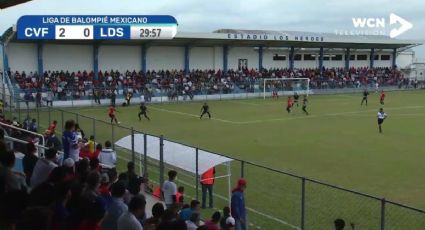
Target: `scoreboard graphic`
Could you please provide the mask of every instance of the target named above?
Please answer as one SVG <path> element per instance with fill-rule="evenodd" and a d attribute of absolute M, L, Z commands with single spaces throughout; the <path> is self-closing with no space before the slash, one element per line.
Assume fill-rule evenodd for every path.
<path fill-rule="evenodd" d="M 24 40 L 127 40 L 150 39 L 173 39 L 177 33 L 178 23 L 174 17 L 167 15 L 99 15 L 90 16 L 86 15 L 81 16 L 75 15 L 52 15 L 48 16 L 34 15 L 19 17 L 17 24 L 17 39 Z"/>

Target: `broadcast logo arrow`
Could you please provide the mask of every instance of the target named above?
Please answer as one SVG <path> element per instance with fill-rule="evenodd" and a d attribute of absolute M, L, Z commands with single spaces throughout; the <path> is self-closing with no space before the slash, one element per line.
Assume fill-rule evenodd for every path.
<path fill-rule="evenodd" d="M 396 23 L 400 23 L 401 25 L 401 27 L 392 29 L 390 32 L 390 37 L 393 38 L 394 38 L 411 29 L 413 26 L 410 22 L 393 13 L 391 13 L 390 16 L 390 25 L 392 25 Z"/>

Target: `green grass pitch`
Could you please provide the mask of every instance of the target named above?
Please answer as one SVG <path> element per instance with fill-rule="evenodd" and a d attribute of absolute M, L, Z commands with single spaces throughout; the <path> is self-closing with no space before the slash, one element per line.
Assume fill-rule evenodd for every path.
<path fill-rule="evenodd" d="M 379 134 L 376 115 L 381 106 L 378 101 L 378 94 L 371 93 L 368 106 L 359 106 L 362 96 L 358 94 L 320 95 L 309 96 L 308 116 L 303 114 L 300 107 L 295 107 L 290 115 L 285 110 L 287 98 L 213 101 L 209 102 L 212 118 L 199 119 L 202 102 L 147 105 L 151 122 L 143 118 L 140 123 L 137 116 L 138 108 L 136 100 L 131 107 L 119 107 L 117 116 L 122 126 L 133 127 L 137 130 L 166 137 L 171 139 L 270 167 L 333 184 L 424 209 L 425 205 L 425 147 L 425 102 L 424 91 L 407 91 L 403 92 L 387 92 L 386 102 L 383 107 L 389 116 L 383 125 L 383 134 Z M 248 180 L 247 203 L 250 208 L 249 217 L 254 226 L 264 229 L 293 229 L 290 225 L 299 226 L 300 218 L 300 180 L 247 165 L 245 175 Z M 379 229 L 380 202 L 348 194 L 312 183 L 306 183 L 306 225 L 330 228 L 333 219 L 340 217 L 358 223 L 360 229 Z M 410 229 L 420 229 L 425 223 L 423 216 L 400 211 L 388 204 L 386 226 L 390 229 L 402 229 L 404 225 L 399 225 L 398 221 L 409 222 Z M 106 107 L 69 108 L 70 111 L 109 122 Z M 111 127 L 106 123 L 96 122 L 96 139 L 100 141 L 111 139 Z M 187 188 L 187 194 L 194 196 L 194 191 L 188 184 L 194 185 L 194 179 L 182 174 L 179 178 Z M 89 119 L 79 117 L 78 121 L 85 131 L 87 136 L 91 134 L 92 123 Z M 218 181 L 215 192 L 226 197 L 226 181 Z M 115 139 L 128 135 L 129 130 L 115 126 Z M 240 164 L 232 163 L 233 183 L 239 177 Z M 40 110 L 40 124 L 45 127 L 48 123 L 46 110 Z M 216 206 L 220 208 L 227 203 L 224 199 L 216 198 Z M 60 119 L 60 114 L 52 110 L 51 119 Z M 151 176 L 157 179 L 157 170 L 150 169 Z M 64 119 L 75 119 L 74 115 L 65 113 Z M 130 159 L 123 152 L 122 158 Z M 121 160 L 120 167 L 125 164 L 125 160 Z M 265 218 L 264 213 L 271 215 Z"/>

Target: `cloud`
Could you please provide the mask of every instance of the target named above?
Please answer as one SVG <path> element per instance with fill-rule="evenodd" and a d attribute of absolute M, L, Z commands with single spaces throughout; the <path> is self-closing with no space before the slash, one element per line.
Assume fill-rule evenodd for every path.
<path fill-rule="evenodd" d="M 124 0 L 120 1 L 112 0 L 79 0 L 69 1 L 47 0 L 34 0 L 28 3 L 0 11 L 0 31 L 4 31 L 18 20 L 21 15 L 30 14 L 140 14 L 169 14 L 175 16 L 179 23 L 179 29 L 185 31 L 192 31 L 209 32 L 221 28 L 253 29 L 288 30 L 334 33 L 335 29 L 352 29 L 351 17 L 387 17 L 391 13 L 395 13 L 413 23 L 414 28 L 399 38 L 408 39 L 425 39 L 425 32 L 425 18 L 423 11 L 425 7 L 425 1 L 421 0 L 396 1 L 392 0 L 358 0 L 354 1 L 334 0 L 300 0 L 296 1 L 290 0 L 215 0 L 211 1 L 199 0 L 170 0 L 154 1 Z M 425 60 L 425 49 L 418 49 L 418 55 Z"/>

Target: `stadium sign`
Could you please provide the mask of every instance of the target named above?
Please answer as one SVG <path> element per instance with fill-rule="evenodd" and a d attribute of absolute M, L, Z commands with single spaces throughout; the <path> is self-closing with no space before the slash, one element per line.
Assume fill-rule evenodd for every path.
<path fill-rule="evenodd" d="M 35 16 L 22 16 L 17 23 L 17 38 L 25 40 L 119 40 L 142 39 L 170 39 L 174 38 L 177 32 L 177 22 L 174 17 L 167 15 L 96 15 L 92 16 L 88 15 L 50 15 L 46 16 L 39 15 Z"/>
<path fill-rule="evenodd" d="M 289 35 L 263 34 L 244 34 L 232 33 L 228 33 L 227 36 L 228 39 L 250 40 L 262 40 L 267 41 L 271 40 L 280 41 L 294 41 L 315 42 L 323 42 L 325 37 L 321 36 L 316 36 L 296 35 Z"/>

